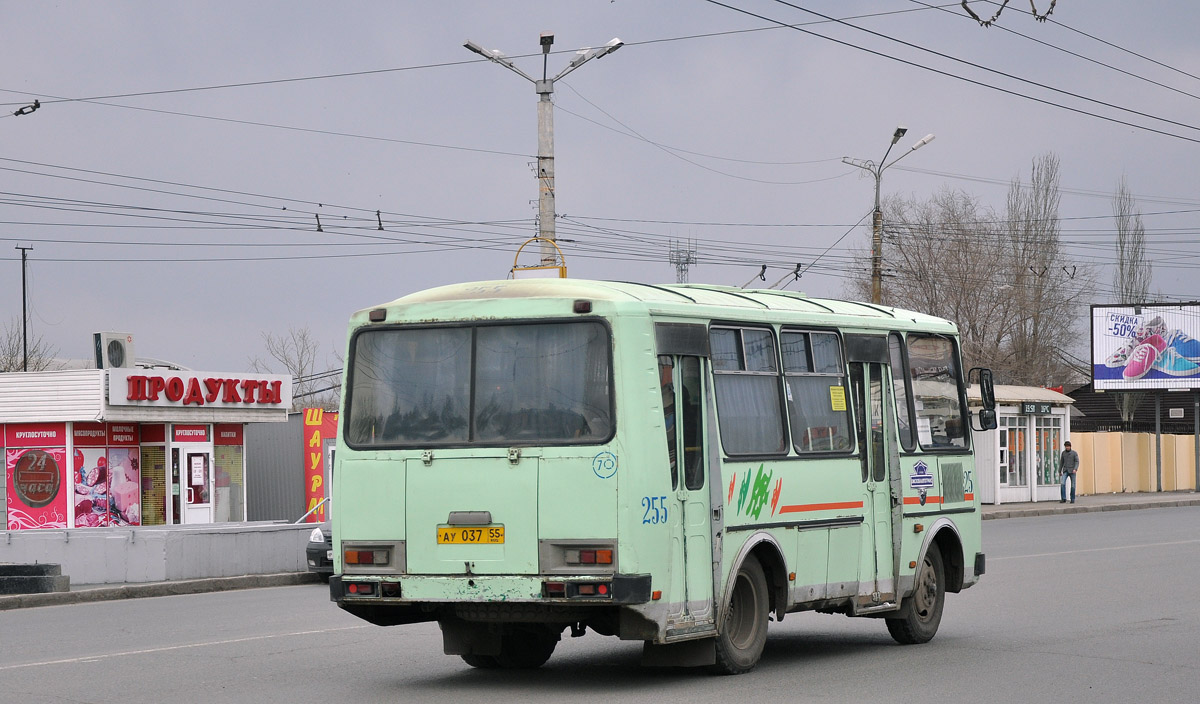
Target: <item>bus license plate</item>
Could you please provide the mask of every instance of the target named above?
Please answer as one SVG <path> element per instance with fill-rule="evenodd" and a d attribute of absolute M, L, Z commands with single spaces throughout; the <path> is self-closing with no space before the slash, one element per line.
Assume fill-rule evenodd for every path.
<path fill-rule="evenodd" d="M 473 526 L 469 527 L 451 526 L 438 526 L 437 531 L 437 544 L 504 544 L 504 526 L 498 526 Z"/>

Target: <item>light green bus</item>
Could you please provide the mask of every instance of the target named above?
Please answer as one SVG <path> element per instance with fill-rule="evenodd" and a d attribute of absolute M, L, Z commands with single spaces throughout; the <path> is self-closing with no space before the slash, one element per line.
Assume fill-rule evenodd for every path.
<path fill-rule="evenodd" d="M 884 618 L 891 636 L 903 644 L 929 641 L 939 628 L 945 595 L 975 585 L 985 568 L 970 430 L 996 426 L 990 372 L 979 370 L 983 408 L 974 419 L 968 410 L 955 325 L 943 319 L 877 305 L 810 298 L 798 293 L 696 285 L 661 285 L 546 279 L 467 283 L 419 292 L 352 316 L 333 483 L 335 572 L 330 596 L 341 608 L 376 625 L 438 621 L 445 650 L 475 667 L 530 668 L 544 664 L 564 633 L 594 632 L 643 642 L 645 664 L 704 666 L 723 674 L 745 673 L 761 658 L 770 618 L 805 610 Z"/>

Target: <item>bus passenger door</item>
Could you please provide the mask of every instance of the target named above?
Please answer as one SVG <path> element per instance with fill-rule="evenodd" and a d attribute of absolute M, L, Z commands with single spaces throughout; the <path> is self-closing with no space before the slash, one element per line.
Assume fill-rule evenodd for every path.
<path fill-rule="evenodd" d="M 857 606 L 860 613 L 895 601 L 893 530 L 893 478 L 898 477 L 899 458 L 895 424 L 894 393 L 887 364 L 874 362 L 851 362 L 850 377 L 856 405 L 856 421 L 862 467 L 862 479 L 865 489 L 864 514 L 865 535 L 870 550 L 865 550 L 860 572 Z"/>
<path fill-rule="evenodd" d="M 706 440 L 704 370 L 702 357 L 661 355 L 659 361 L 671 472 L 674 495 L 669 504 L 674 515 L 667 518 L 672 533 L 671 556 L 672 588 L 680 590 L 670 598 L 681 602 L 669 610 L 675 628 L 686 628 L 713 622 L 713 551 L 710 515 L 709 472 Z"/>

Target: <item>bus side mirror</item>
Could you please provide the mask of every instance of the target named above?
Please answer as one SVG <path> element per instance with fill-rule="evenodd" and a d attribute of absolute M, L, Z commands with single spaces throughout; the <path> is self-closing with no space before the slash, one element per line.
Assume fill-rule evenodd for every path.
<path fill-rule="evenodd" d="M 981 409 L 978 414 L 980 431 L 995 429 L 997 425 L 997 418 L 993 376 L 991 370 L 986 368 L 972 368 L 968 373 L 968 383 L 978 383 L 980 389 Z"/>

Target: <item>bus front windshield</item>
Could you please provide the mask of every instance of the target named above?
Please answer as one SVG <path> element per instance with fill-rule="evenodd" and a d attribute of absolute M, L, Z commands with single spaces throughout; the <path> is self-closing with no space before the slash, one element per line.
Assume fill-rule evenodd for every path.
<path fill-rule="evenodd" d="M 511 445 L 589 444 L 606 441 L 612 434 L 610 341 L 606 326 L 592 320 L 555 323 L 380 329 L 360 332 L 352 342 L 345 439 L 351 447 L 422 447 L 434 445 Z"/>

